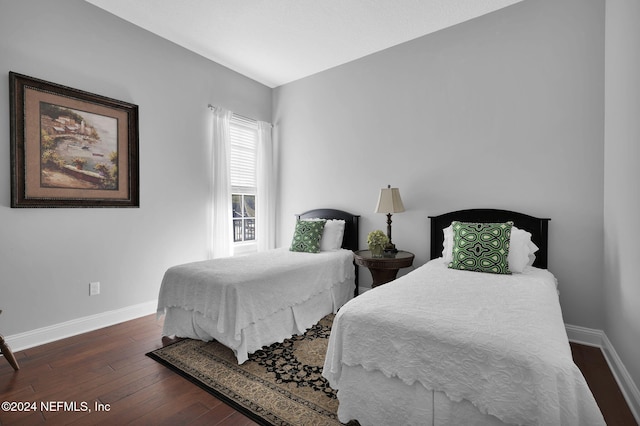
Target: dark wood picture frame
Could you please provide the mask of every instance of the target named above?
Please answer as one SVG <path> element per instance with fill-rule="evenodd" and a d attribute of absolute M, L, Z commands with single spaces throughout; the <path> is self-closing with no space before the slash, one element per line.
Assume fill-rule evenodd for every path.
<path fill-rule="evenodd" d="M 11 207 L 139 207 L 139 149 L 138 106 L 132 104 L 15 73 L 10 71 L 11 181 Z"/>

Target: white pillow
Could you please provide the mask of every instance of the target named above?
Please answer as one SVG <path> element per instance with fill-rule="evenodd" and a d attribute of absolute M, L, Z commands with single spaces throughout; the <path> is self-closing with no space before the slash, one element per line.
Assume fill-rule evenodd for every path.
<path fill-rule="evenodd" d="M 453 243 L 454 235 L 452 224 L 447 227 L 443 229 L 444 238 L 443 245 L 443 250 L 442 257 L 444 258 L 444 262 L 448 264 L 453 261 L 453 256 L 452 254 L 454 242 Z"/>
<path fill-rule="evenodd" d="M 540 249 L 532 242 L 530 233 L 513 226 L 511 231 L 511 235 L 508 259 L 509 271 L 521 274 L 526 266 L 531 266 L 535 260 L 535 252 Z M 442 257 L 445 263 L 449 263 L 453 261 L 453 248 L 454 244 L 453 240 L 454 234 L 451 224 L 449 227 L 443 229 L 444 236 Z"/>
<path fill-rule="evenodd" d="M 539 249 L 540 248 L 531 241 L 528 241 L 529 252 L 527 266 L 532 266 L 535 261 L 536 257 L 534 253 L 538 251 Z"/>
<path fill-rule="evenodd" d="M 333 251 L 341 249 L 345 226 L 345 221 L 336 219 L 328 219 L 325 224 L 320 242 L 320 251 Z M 316 218 L 311 219 L 302 219 L 305 220 L 323 220 Z"/>
<path fill-rule="evenodd" d="M 535 259 L 534 253 L 539 249 L 531 240 L 531 234 L 514 226 L 512 226 L 508 258 L 509 268 L 512 272 L 522 273 L 525 267 L 531 265 Z M 532 256 L 534 260 L 530 260 Z"/>

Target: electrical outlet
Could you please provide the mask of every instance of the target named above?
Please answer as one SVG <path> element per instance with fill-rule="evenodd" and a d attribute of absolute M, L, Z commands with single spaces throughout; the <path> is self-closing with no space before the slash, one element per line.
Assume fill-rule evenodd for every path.
<path fill-rule="evenodd" d="M 89 285 L 89 294 L 90 296 L 99 295 L 100 293 L 100 282 L 91 282 Z"/>

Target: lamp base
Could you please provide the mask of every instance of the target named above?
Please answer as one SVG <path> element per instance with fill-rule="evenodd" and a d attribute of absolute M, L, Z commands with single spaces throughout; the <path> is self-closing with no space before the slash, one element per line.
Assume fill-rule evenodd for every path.
<path fill-rule="evenodd" d="M 384 249 L 384 255 L 390 257 L 394 257 L 392 256 L 398 253 L 398 251 L 394 244 L 388 242 Z"/>

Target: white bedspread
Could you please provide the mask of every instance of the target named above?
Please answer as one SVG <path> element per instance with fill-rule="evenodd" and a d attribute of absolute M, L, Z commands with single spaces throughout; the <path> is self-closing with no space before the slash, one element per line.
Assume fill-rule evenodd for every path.
<path fill-rule="evenodd" d="M 380 370 L 387 378 L 396 377 L 411 386 L 416 380 L 427 389 L 444 392 L 452 401 L 469 400 L 480 412 L 495 416 L 506 423 L 533 425 L 604 425 L 604 420 L 580 371 L 573 362 L 560 308 L 555 277 L 546 270 L 527 268 L 523 274 L 499 275 L 448 269 L 442 259 L 437 259 L 393 282 L 373 289 L 345 304 L 335 317 L 323 373 L 333 387 L 339 390 L 342 365 L 364 367 L 367 371 Z"/>
<path fill-rule="evenodd" d="M 244 328 L 288 307 L 294 306 L 330 288 L 336 283 L 350 279 L 354 274 L 353 253 L 348 250 L 314 253 L 292 252 L 284 248 L 257 253 L 246 256 L 223 258 L 174 266 L 166 271 L 161 286 L 158 303 L 158 314 L 163 314 L 166 308 L 177 307 L 196 312 L 216 322 L 218 332 L 227 334 L 239 342 Z"/>

